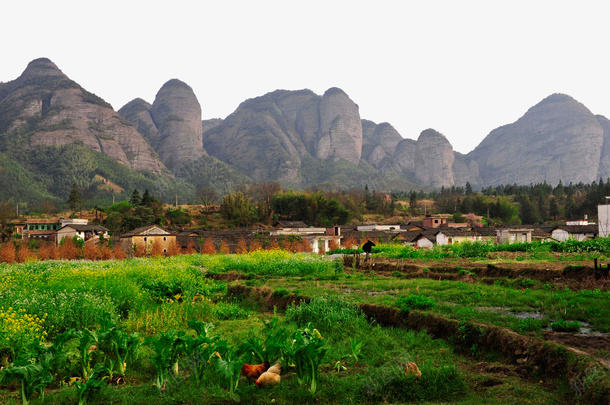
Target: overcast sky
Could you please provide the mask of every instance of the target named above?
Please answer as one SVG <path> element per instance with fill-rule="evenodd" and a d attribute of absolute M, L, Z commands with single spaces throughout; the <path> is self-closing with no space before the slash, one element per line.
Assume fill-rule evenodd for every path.
<path fill-rule="evenodd" d="M 177 78 L 191 85 L 201 105 L 204 119 L 228 116 L 243 101 L 277 89 L 297 90 L 307 88 L 320 95 L 331 86 L 343 89 L 360 108 L 361 117 L 378 123 L 390 122 L 404 138 L 416 139 L 423 130 L 432 127 L 446 136 L 457 151 L 467 154 L 493 129 L 515 121 L 533 105 L 555 92 L 569 94 L 597 114 L 610 115 L 610 71 L 608 50 L 610 2 L 598 1 L 374 1 L 263 1 L 133 1 L 24 1 L 5 2 L 0 7 L 0 82 L 16 79 L 32 59 L 46 56 L 79 85 L 109 101 L 116 110 L 138 96 L 152 103 L 158 90 L 168 79 Z"/>

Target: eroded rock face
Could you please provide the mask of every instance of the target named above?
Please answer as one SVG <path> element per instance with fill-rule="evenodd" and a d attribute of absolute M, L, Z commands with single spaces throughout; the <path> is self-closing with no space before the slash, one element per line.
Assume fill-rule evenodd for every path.
<path fill-rule="evenodd" d="M 467 161 L 464 155 L 458 152 L 455 152 L 455 157 L 452 169 L 455 181 L 454 185 L 464 187 L 468 181 L 473 188 L 478 189 L 483 185 L 483 183 L 479 173 L 479 168 L 476 161 Z"/>
<path fill-rule="evenodd" d="M 484 185 L 511 184 L 533 184 L 546 182 L 555 186 L 561 180 L 564 184 L 582 182 L 589 183 L 595 180 L 598 175 L 604 142 L 604 129 L 598 120 L 586 107 L 569 96 L 562 94 L 553 94 L 528 110 L 525 115 L 514 123 L 493 130 L 476 149 L 467 155 L 467 160 L 477 162 Z"/>
<path fill-rule="evenodd" d="M 133 100 L 121 108 L 118 112 L 121 116 L 133 123 L 135 127 L 138 131 L 151 145 L 155 150 L 158 146 L 160 135 L 156 126 L 150 114 L 150 110 L 152 106 L 141 98 L 138 98 Z"/>
<path fill-rule="evenodd" d="M 300 168 L 303 157 L 312 157 L 336 161 L 342 159 L 358 165 L 362 148 L 362 127 L 357 107 L 340 89 L 329 89 L 322 98 L 309 90 L 292 91 L 278 90 L 242 103 L 237 110 L 223 121 L 205 132 L 204 137 L 204 148 L 212 155 L 230 164 L 259 181 L 275 180 L 298 183 L 301 178 Z"/>
<path fill-rule="evenodd" d="M 276 180 L 290 182 L 298 182 L 301 157 L 308 153 L 305 146 L 294 128 L 298 109 L 298 101 L 306 103 L 314 94 L 308 91 L 297 92 L 277 91 L 249 100 L 241 104 L 236 111 L 219 124 L 206 131 L 204 137 L 204 147 L 212 155 L 229 164 L 258 181 Z"/>
<path fill-rule="evenodd" d="M 455 180 L 452 169 L 455 157 L 452 147 L 448 140 L 440 133 L 432 129 L 427 129 L 421 133 L 417 141 L 417 146 L 415 156 L 415 174 L 417 179 L 423 184 L 429 185 L 436 188 L 445 187 L 450 187 L 455 184 Z"/>
<path fill-rule="evenodd" d="M 331 159 L 333 160 L 344 159 L 354 164 L 358 164 L 362 150 L 362 125 L 357 105 L 341 90 L 337 88 L 332 88 L 326 91 L 320 102 L 319 110 L 320 114 L 320 136 L 316 145 L 315 156 L 324 159 Z"/>
<path fill-rule="evenodd" d="M 59 70 L 55 64 L 46 58 L 33 60 L 19 78 L 4 85 L 0 97 L 0 110 L 4 112 L 0 118 L 0 132 L 6 131 L 10 133 L 22 130 L 24 124 L 29 126 L 29 147 L 46 146 L 57 146 L 75 143 L 80 143 L 93 150 L 103 153 L 135 170 L 144 170 L 160 173 L 167 172 L 166 168 L 158 159 L 150 146 L 130 123 L 126 121 L 107 103 L 97 96 L 84 90 Z"/>
<path fill-rule="evenodd" d="M 202 114 L 200 105 L 192 89 L 185 83 L 176 79 L 172 79 L 163 85 L 157 94 L 150 110 L 150 114 L 159 134 L 155 149 L 166 166 L 170 169 L 179 163 L 186 161 L 192 161 L 207 155 L 202 146 L 203 139 Z"/>
<path fill-rule="evenodd" d="M 383 159 L 392 158 L 396 150 L 397 146 L 403 139 L 401 135 L 394 128 L 391 124 L 387 123 L 376 124 L 370 121 L 362 120 L 363 136 L 362 157 L 373 166 L 379 169 L 384 161 Z"/>
<path fill-rule="evenodd" d="M 596 179 L 602 178 L 605 182 L 610 176 L 610 120 L 603 116 L 599 115 L 595 117 L 602 127 L 604 132 L 604 136 L 603 145 L 601 151 L 601 156 L 597 174 Z"/>

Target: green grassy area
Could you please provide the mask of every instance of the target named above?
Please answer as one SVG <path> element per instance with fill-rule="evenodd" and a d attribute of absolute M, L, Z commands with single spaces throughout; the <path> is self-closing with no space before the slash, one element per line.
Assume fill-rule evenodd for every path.
<path fill-rule="evenodd" d="M 406 310 L 422 310 L 465 321 L 472 320 L 508 327 L 525 334 L 537 333 L 546 325 L 511 317 L 510 311 L 543 311 L 553 321 L 585 320 L 599 330 L 609 327 L 608 293 L 594 290 L 577 291 L 549 288 L 524 288 L 509 283 L 492 285 L 345 273 L 338 262 L 314 255 L 269 251 L 238 255 L 194 255 L 165 258 L 100 262 L 80 261 L 50 261 L 0 266 L 0 314 L 6 322 L 0 324 L 1 403 L 20 403 L 23 380 L 33 403 L 191 404 L 228 402 L 295 403 L 441 403 L 482 404 L 563 402 L 574 397 L 564 376 L 524 375 L 515 364 L 505 362 L 500 354 L 470 345 L 466 351 L 453 340 L 436 339 L 427 332 L 380 326 L 364 317 L 355 303 L 373 303 Z M 227 295 L 227 282 L 210 279 L 210 275 L 232 272 L 243 273 L 246 285 L 272 288 L 278 301 L 295 293 L 313 298 L 309 303 L 291 307 L 284 311 L 270 310 L 255 299 L 240 299 Z M 238 375 L 242 364 L 259 364 L 263 360 L 282 361 L 281 384 L 260 388 Z M 406 362 L 416 363 L 422 377 L 404 372 Z"/>

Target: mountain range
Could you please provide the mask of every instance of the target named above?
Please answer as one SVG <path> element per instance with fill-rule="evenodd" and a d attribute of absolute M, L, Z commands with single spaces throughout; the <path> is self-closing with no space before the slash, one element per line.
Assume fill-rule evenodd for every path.
<path fill-rule="evenodd" d="M 224 119 L 202 119 L 202 109 L 191 87 L 178 79 L 171 79 L 160 88 L 152 104 L 138 97 L 116 111 L 100 97 L 89 92 L 70 79 L 48 58 L 31 61 L 18 79 L 0 83 L 0 199 L 18 198 L 27 201 L 64 201 L 73 183 L 92 194 L 92 198 L 107 199 L 113 194 L 127 194 L 132 188 L 147 188 L 164 200 L 178 195 L 191 200 L 196 189 L 206 185 L 221 191 L 232 189 L 240 183 L 275 181 L 287 187 L 299 189 L 315 186 L 331 188 L 370 187 L 377 189 L 406 190 L 470 185 L 475 189 L 499 184 L 562 183 L 589 183 L 610 174 L 610 121 L 603 116 L 595 115 L 579 102 L 565 94 L 552 94 L 531 108 L 517 121 L 494 130 L 471 152 L 465 155 L 455 151 L 444 135 L 433 129 L 423 130 L 417 140 L 404 139 L 390 123 L 375 123 L 360 116 L 357 104 L 340 88 L 330 88 L 321 96 L 309 90 L 277 90 L 241 103 L 235 111 Z"/>

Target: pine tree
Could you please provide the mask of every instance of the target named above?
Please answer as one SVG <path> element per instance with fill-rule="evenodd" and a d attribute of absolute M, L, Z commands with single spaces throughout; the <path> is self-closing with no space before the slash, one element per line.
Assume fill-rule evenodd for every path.
<path fill-rule="evenodd" d="M 77 207 L 81 206 L 81 202 L 80 191 L 76 183 L 73 183 L 67 202 L 69 205 L 72 211 L 76 211 Z"/>
<path fill-rule="evenodd" d="M 130 204 L 135 207 L 140 205 L 142 204 L 142 200 L 140 196 L 139 191 L 136 189 L 134 189 L 129 201 Z"/>
<path fill-rule="evenodd" d="M 150 204 L 156 199 L 150 195 L 148 189 L 146 189 L 145 192 L 142 197 L 141 201 L 141 205 L 146 206 L 150 206 Z"/>
<path fill-rule="evenodd" d="M 471 185 L 467 180 L 467 182 L 465 186 L 465 194 L 468 196 L 473 194 L 473 190 Z"/>

